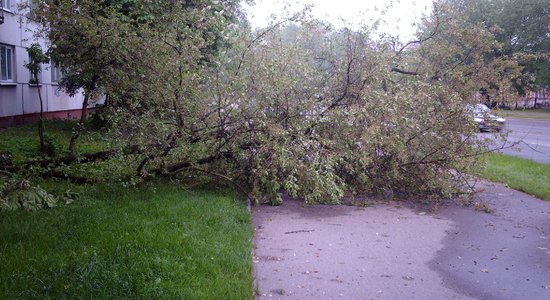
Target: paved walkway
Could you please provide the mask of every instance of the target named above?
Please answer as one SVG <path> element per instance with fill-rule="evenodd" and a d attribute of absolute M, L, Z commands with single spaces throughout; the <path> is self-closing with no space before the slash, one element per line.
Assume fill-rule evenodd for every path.
<path fill-rule="evenodd" d="M 495 210 L 491 215 L 451 204 L 442 207 L 437 214 L 412 207 L 401 207 L 398 203 L 382 204 L 366 207 L 338 206 L 305 206 L 298 201 L 287 198 L 281 207 L 260 206 L 253 209 L 254 224 L 256 229 L 255 244 L 255 262 L 259 299 L 550 299 L 550 204 L 497 184 L 482 183 L 476 200 L 483 200 Z"/>

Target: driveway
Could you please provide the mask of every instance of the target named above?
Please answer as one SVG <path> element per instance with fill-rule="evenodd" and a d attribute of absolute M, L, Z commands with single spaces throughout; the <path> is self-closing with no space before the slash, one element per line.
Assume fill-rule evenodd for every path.
<path fill-rule="evenodd" d="M 253 218 L 255 229 L 255 262 L 259 299 L 550 299 L 550 204 L 498 184 L 482 183 L 476 201 L 485 201 L 495 212 L 488 214 L 450 203 L 443 205 L 436 214 L 419 207 L 397 203 L 376 203 L 365 207 L 343 206 L 305 206 L 297 200 L 288 199 L 279 207 L 262 206 L 253 208 Z"/>
<path fill-rule="evenodd" d="M 502 150 L 503 153 L 519 157 L 533 160 L 544 163 L 550 163 L 550 119 L 508 119 L 507 129 L 509 130 L 508 141 L 507 145 L 517 144 L 516 149 L 510 148 Z M 488 133 L 484 133 L 486 136 Z"/>

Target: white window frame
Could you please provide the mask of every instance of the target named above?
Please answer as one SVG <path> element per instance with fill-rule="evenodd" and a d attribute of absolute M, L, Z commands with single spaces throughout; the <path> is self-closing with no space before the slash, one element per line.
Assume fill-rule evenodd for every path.
<path fill-rule="evenodd" d="M 2 0 L 2 6 L 1 8 L 3 9 L 11 12 L 12 11 L 11 9 L 11 5 L 12 3 L 11 2 L 15 0 Z"/>
<path fill-rule="evenodd" d="M 13 46 L 2 44 L 0 44 L 0 82 L 15 82 L 15 59 L 14 55 L 15 53 L 15 49 Z"/>
<path fill-rule="evenodd" d="M 52 61 L 50 63 L 51 79 L 51 83 L 55 84 L 59 84 L 60 81 L 63 77 L 63 75 L 60 68 L 58 64 Z"/>

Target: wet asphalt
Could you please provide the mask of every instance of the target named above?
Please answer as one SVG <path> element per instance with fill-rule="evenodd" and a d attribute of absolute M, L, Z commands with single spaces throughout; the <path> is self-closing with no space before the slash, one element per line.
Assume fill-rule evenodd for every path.
<path fill-rule="evenodd" d="M 504 146 L 514 145 L 514 147 L 501 150 L 500 152 L 511 155 L 544 163 L 550 163 L 550 119 L 508 119 L 505 130 L 508 130 L 508 139 Z M 480 136 L 487 136 L 492 133 L 484 133 Z"/>
<path fill-rule="evenodd" d="M 484 182 L 477 185 L 479 192 L 474 201 L 487 203 L 493 212 L 489 213 L 474 210 L 472 206 L 464 207 L 451 202 L 444 205 L 435 213 L 423 207 L 404 203 L 367 202 L 368 206 L 306 206 L 300 201 L 288 199 L 280 207 L 260 206 L 252 209 L 255 229 L 255 268 L 259 299 L 550 299 L 550 203 L 507 188 L 502 185 Z"/>
<path fill-rule="evenodd" d="M 477 195 L 477 201 L 484 201 L 495 211 L 491 214 L 481 213 L 453 205 L 442 209 L 439 216 L 452 221 L 454 225 L 446 233 L 443 243 L 445 247 L 438 252 L 430 263 L 431 268 L 441 275 L 445 286 L 463 294 L 479 299 L 550 299 L 550 203 L 532 197 L 523 193 L 507 188 L 500 184 L 484 183 L 479 188 L 484 190 Z"/>

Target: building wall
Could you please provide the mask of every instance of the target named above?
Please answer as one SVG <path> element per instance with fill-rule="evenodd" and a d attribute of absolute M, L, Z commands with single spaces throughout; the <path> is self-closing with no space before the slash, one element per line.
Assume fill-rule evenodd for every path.
<path fill-rule="evenodd" d="M 4 24 L 0 24 L 0 44 L 13 47 L 14 51 L 14 78 L 13 82 L 2 82 L 0 79 L 0 118 L 9 118 L 14 119 L 15 116 L 30 115 L 40 112 L 40 104 L 38 94 L 38 89 L 40 89 L 44 105 L 44 111 L 52 115 L 64 115 L 59 112 L 68 111 L 73 111 L 81 108 L 83 97 L 82 92 L 72 97 L 58 89 L 58 85 L 52 81 L 51 68 L 50 64 L 44 64 L 38 80 L 43 84 L 39 87 L 29 85 L 30 73 L 23 65 L 29 61 L 26 49 L 32 44 L 38 42 L 46 52 L 48 45 L 46 39 L 34 37 L 38 25 L 28 19 L 25 12 L 18 9 L 20 3 L 27 0 L 11 0 L 9 9 L 4 9 L 4 14 L 5 20 Z M 94 107 L 97 103 L 90 103 L 90 107 Z M 29 118 L 16 118 L 22 120 Z"/>
<path fill-rule="evenodd" d="M 520 98 L 516 103 L 516 108 L 550 108 L 550 88 L 542 88 L 535 92 L 528 92 L 525 96 Z"/>

